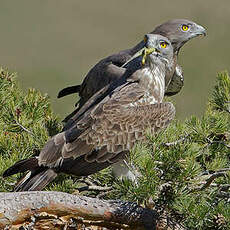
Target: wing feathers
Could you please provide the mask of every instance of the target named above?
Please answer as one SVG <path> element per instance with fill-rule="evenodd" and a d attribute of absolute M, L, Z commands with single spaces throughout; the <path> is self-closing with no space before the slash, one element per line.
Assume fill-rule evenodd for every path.
<path fill-rule="evenodd" d="M 64 132 L 63 132 L 56 135 L 48 141 L 44 147 L 41 151 L 39 155 L 39 160 L 38 158 L 39 165 L 50 166 L 50 167 L 54 165 L 55 165 L 56 161 L 62 156 L 61 154 L 61 150 L 65 142 L 65 137 Z"/>
<path fill-rule="evenodd" d="M 7 177 L 20 172 L 21 173 L 28 171 L 26 170 L 31 170 L 35 168 L 39 167 L 38 164 L 38 159 L 34 157 L 32 158 L 26 159 L 19 161 L 9 168 L 3 173 L 3 177 Z"/>
<path fill-rule="evenodd" d="M 62 156 L 63 158 L 67 158 L 74 157 L 75 158 L 85 154 L 89 153 L 94 149 L 94 145 L 88 145 L 85 140 L 81 140 L 79 137 L 77 140 L 71 143 L 64 144 L 63 148 L 62 149 Z"/>
<path fill-rule="evenodd" d="M 59 161 L 61 158 L 65 159 L 72 158 L 76 159 L 85 154 L 85 160 L 89 162 L 97 161 L 98 162 L 102 162 L 111 161 L 111 159 L 116 159 L 120 153 L 128 151 L 134 146 L 136 142 L 145 139 L 145 130 L 150 128 L 153 134 L 166 127 L 173 118 L 175 114 L 175 107 L 170 103 L 147 104 L 134 105 L 133 103 L 143 97 L 145 90 L 139 86 L 137 82 L 133 82 L 121 87 L 113 93 L 102 99 L 102 101 L 81 115 L 81 118 L 77 118 L 70 129 L 55 136 L 46 144 L 39 157 L 39 164 L 50 167 L 55 165 L 55 161 Z"/>

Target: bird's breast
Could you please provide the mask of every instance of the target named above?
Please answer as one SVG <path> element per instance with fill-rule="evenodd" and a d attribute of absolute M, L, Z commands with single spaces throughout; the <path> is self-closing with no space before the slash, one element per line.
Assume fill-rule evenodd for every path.
<path fill-rule="evenodd" d="M 145 93 L 143 97 L 139 100 L 131 104 L 136 105 L 153 104 L 162 102 L 164 96 L 165 88 L 165 72 L 163 68 L 163 70 L 159 67 L 155 67 L 151 69 L 149 68 L 144 68 L 142 71 L 142 75 L 139 82 L 140 86 L 144 88 L 145 89 Z"/>

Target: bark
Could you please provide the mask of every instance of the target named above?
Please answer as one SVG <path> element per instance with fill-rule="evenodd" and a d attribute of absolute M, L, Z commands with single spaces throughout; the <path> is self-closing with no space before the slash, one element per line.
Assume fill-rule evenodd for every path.
<path fill-rule="evenodd" d="M 100 226 L 112 229 L 156 229 L 157 215 L 155 212 L 149 209 L 143 208 L 134 203 L 130 202 L 107 200 L 100 200 L 100 199 L 74 195 L 61 192 L 57 192 L 51 191 L 47 192 L 41 191 L 35 192 L 4 193 L 0 193 L 0 229 L 84 229 L 85 226 Z"/>

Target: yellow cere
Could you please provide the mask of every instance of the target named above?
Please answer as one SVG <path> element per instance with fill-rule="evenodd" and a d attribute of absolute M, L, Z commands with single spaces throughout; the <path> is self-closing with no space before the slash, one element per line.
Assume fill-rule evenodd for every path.
<path fill-rule="evenodd" d="M 182 25 L 182 30 L 184 31 L 186 31 L 190 28 L 186 25 Z"/>
<path fill-rule="evenodd" d="M 167 47 L 167 43 L 166 42 L 162 42 L 160 43 L 161 47 L 162 48 L 166 48 Z"/>

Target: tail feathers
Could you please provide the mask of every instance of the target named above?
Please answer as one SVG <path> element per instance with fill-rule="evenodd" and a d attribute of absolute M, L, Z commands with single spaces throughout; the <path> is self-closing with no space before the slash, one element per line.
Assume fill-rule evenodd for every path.
<path fill-rule="evenodd" d="M 52 181 L 56 178 L 57 174 L 54 170 L 45 168 L 41 168 L 36 171 L 27 173 L 26 176 L 21 179 L 16 186 L 14 190 L 15 192 L 26 191 L 39 191 L 41 190 Z"/>
<path fill-rule="evenodd" d="M 75 93 L 79 93 L 80 89 L 81 89 L 81 85 L 77 85 L 73 86 L 67 87 L 63 89 L 60 91 L 59 92 L 57 98 L 59 98 Z"/>
<path fill-rule="evenodd" d="M 39 167 L 38 164 L 38 159 L 34 157 L 32 158 L 26 159 L 19 161 L 9 168 L 3 173 L 3 177 L 7 177 L 18 173 L 22 173 L 27 171 L 30 170 L 30 171 L 35 169 Z"/>

